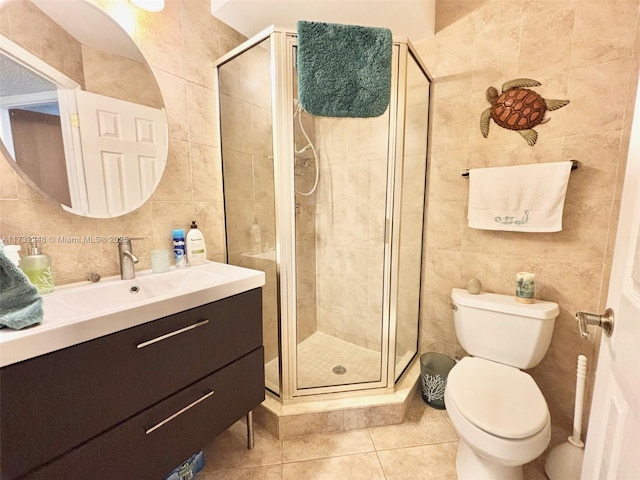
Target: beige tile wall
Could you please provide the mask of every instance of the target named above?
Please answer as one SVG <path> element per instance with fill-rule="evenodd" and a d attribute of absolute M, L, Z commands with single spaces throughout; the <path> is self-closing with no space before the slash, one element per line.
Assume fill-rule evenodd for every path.
<path fill-rule="evenodd" d="M 84 74 L 83 70 L 81 44 L 47 16 L 31 2 L 23 1 L 11 1 L 4 4 L 0 12 L 0 33 L 29 52 L 44 60 L 49 64 L 81 85 L 84 85 Z"/>
<path fill-rule="evenodd" d="M 104 52 L 86 45 L 82 45 L 82 58 L 85 86 L 87 91 L 155 108 L 162 108 L 164 104 L 163 99 L 152 72 L 146 63 L 121 56 Z"/>
<path fill-rule="evenodd" d="M 97 244 L 93 243 L 67 244 L 57 241 L 59 236 L 116 236 L 125 235 L 145 238 L 134 242 L 134 250 L 141 259 L 140 269 L 150 268 L 149 251 L 154 248 L 171 248 L 171 228 L 189 228 L 191 220 L 196 219 L 206 238 L 209 259 L 223 260 L 224 238 L 218 131 L 215 106 L 217 94 L 213 89 L 213 62 L 221 55 L 243 41 L 244 37 L 209 15 L 209 2 L 205 0 L 168 0 L 162 13 L 150 13 L 132 8 L 136 19 L 134 39 L 154 71 L 164 98 L 169 120 L 169 155 L 167 168 L 158 189 L 144 206 L 133 213 L 117 218 L 104 220 L 79 217 L 65 212 L 36 195 L 4 160 L 0 161 L 0 233 L 4 238 L 19 235 L 42 235 L 48 240 L 42 249 L 51 256 L 53 272 L 58 284 L 84 280 L 88 273 L 96 271 L 104 276 L 118 273 L 117 246 L 113 243 Z M 34 27 L 36 32 L 18 32 L 29 41 L 48 46 L 48 39 L 38 35 L 47 29 Z M 0 28 L 4 30 L 9 23 L 3 9 L 0 15 Z M 114 2 L 104 2 L 106 7 Z"/>
<path fill-rule="evenodd" d="M 638 0 L 528 1 L 524 2 L 448 0 L 439 3 L 438 31 L 434 37 L 418 42 L 418 50 L 436 78 L 429 180 L 429 199 L 426 258 L 422 299 L 425 308 L 421 336 L 422 351 L 434 350 L 453 355 L 458 351 L 448 296 L 452 287 L 464 287 L 471 277 L 479 278 L 486 290 L 507 294 L 513 293 L 515 273 L 522 270 L 536 272 L 538 298 L 559 302 L 560 310 L 548 356 L 531 372 L 548 400 L 554 428 L 552 445 L 565 440 L 571 430 L 577 354 L 588 356 L 591 386 L 596 359 L 596 343 L 580 339 L 573 316 L 576 311 L 604 311 L 622 178 L 628 144 L 631 115 L 638 75 Z M 564 229 L 560 233 L 532 234 L 475 230 L 466 226 L 468 183 L 459 175 L 464 168 L 562 161 L 576 158 L 582 165 L 571 176 L 565 204 Z M 478 127 L 481 112 L 489 106 L 485 98 L 486 88 L 521 76 L 536 79 L 543 85 L 535 89 L 546 98 L 569 98 L 570 105 L 548 114 L 552 121 L 538 127 L 539 137 L 536 146 L 530 148 L 518 134 L 491 124 L 489 138 L 483 138 Z"/>
<path fill-rule="evenodd" d="M 319 184 L 316 211 L 318 262 L 317 266 L 318 330 L 368 349 L 381 350 L 381 333 L 385 216 L 387 180 L 388 113 L 379 117 L 368 119 L 328 119 L 320 117 L 316 121 L 317 142 L 321 161 L 321 180 Z"/>

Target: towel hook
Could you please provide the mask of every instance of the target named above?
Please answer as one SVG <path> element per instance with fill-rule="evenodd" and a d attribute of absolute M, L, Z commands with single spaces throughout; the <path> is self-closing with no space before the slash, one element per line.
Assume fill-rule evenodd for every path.
<path fill-rule="evenodd" d="M 578 169 L 578 168 L 580 164 L 577 160 L 571 160 L 572 164 L 571 169 L 572 171 Z M 461 176 L 468 178 L 469 176 L 469 169 L 467 169 L 462 172 Z"/>

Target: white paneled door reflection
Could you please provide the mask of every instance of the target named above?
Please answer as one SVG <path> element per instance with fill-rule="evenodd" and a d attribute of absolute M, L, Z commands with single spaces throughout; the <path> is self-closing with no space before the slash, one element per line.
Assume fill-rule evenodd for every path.
<path fill-rule="evenodd" d="M 89 215 L 95 217 L 112 216 L 121 214 L 139 206 L 158 182 L 163 171 L 168 147 L 165 135 L 160 133 L 166 128 L 166 118 L 163 110 L 145 106 L 79 90 L 76 97 L 78 112 L 82 151 L 82 163 L 76 165 L 85 181 Z"/>

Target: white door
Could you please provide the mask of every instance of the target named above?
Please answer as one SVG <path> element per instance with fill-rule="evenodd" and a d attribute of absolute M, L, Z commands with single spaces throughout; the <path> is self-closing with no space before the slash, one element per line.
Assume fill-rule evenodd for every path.
<path fill-rule="evenodd" d="M 167 157 L 166 115 L 163 109 L 157 109 L 88 92 L 78 90 L 76 95 L 82 149 L 83 167 L 86 184 L 89 216 L 100 217 L 123 214 L 142 205 L 160 180 Z"/>
<path fill-rule="evenodd" d="M 581 479 L 586 480 L 640 480 L 640 229 L 640 97 L 636 102 L 626 174 L 607 305 L 615 311 L 615 324 L 611 338 L 602 334 L 596 375 L 596 379 Z M 589 327 L 593 333 L 595 327 Z"/>

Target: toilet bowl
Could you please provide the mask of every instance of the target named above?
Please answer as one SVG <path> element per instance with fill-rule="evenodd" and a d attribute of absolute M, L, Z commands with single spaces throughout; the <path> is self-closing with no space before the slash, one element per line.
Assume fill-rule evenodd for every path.
<path fill-rule="evenodd" d="M 446 407 L 451 421 L 460 437 L 457 465 L 458 479 L 480 480 L 522 480 L 522 466 L 538 457 L 548 446 L 550 438 L 550 417 L 545 399 L 530 375 L 512 367 L 478 358 L 464 357 L 449 374 L 445 394 Z"/>
<path fill-rule="evenodd" d="M 460 360 L 449 373 L 445 393 L 445 403 L 451 422 L 460 437 L 456 462 L 458 480 L 523 480 L 522 465 L 532 461 L 544 452 L 550 441 L 550 416 L 546 401 L 538 386 L 529 374 L 520 370 L 534 367 L 541 361 L 548 349 L 559 308 L 555 303 L 536 300 L 532 305 L 519 304 L 510 296 L 488 293 L 473 295 L 462 289 L 453 289 L 452 294 L 456 335 L 462 347 L 471 355 Z"/>

